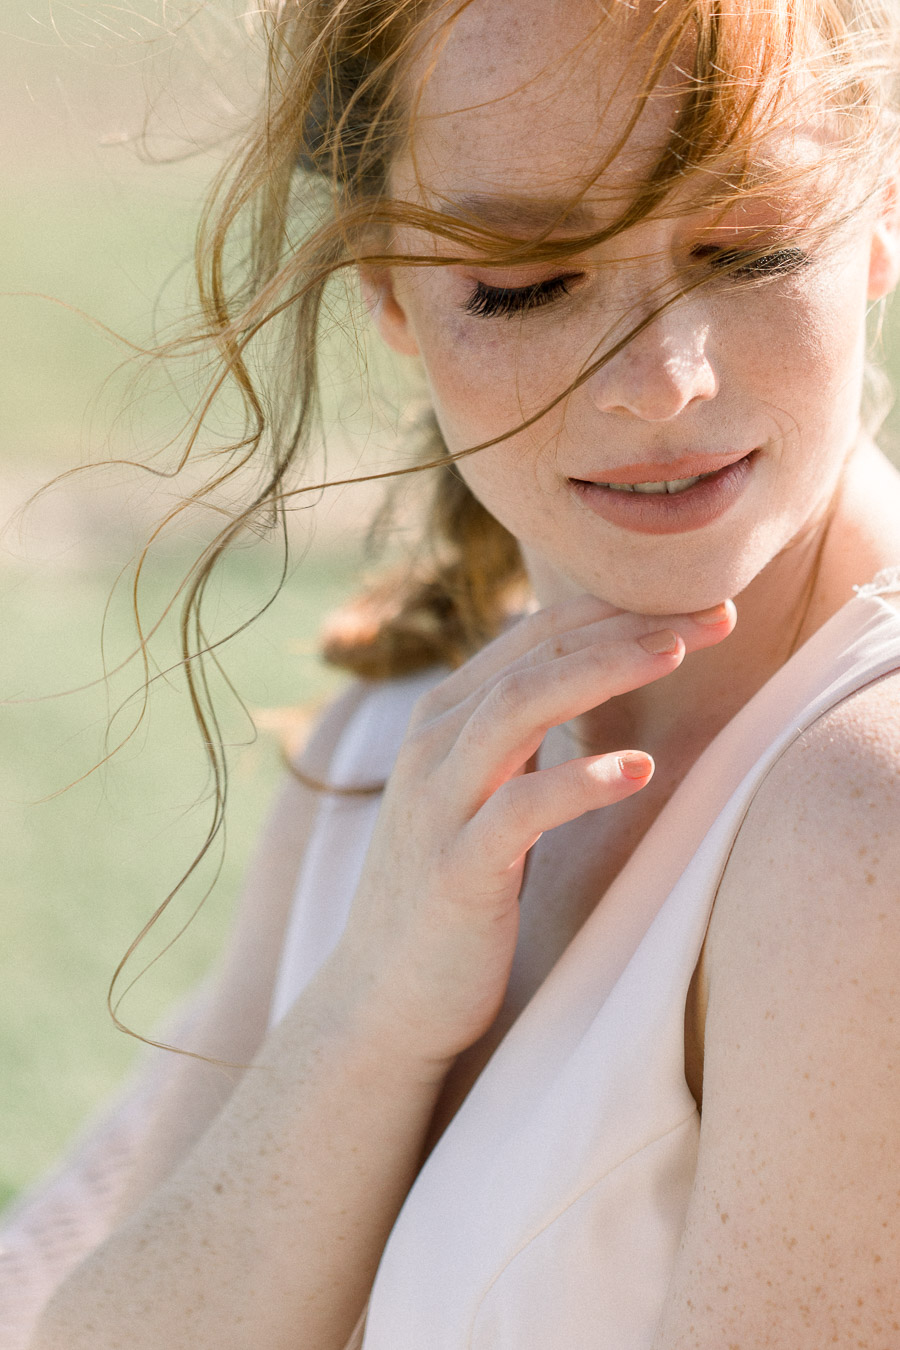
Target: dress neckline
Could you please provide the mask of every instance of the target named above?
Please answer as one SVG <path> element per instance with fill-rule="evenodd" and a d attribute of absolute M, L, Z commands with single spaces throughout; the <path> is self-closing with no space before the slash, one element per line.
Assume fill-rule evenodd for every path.
<path fill-rule="evenodd" d="M 571 1331 L 586 1330 L 592 1342 L 606 1315 L 612 1344 L 649 1345 L 655 1314 L 653 1299 L 670 1275 L 696 1165 L 700 1121 L 683 1074 L 684 1000 L 719 881 L 754 793 L 777 758 L 822 712 L 889 670 L 900 670 L 900 613 L 883 595 L 900 587 L 900 567 L 880 573 L 822 625 L 721 730 L 685 777 L 590 916 L 496 1047 L 412 1185 L 383 1256 L 371 1298 L 368 1344 L 375 1350 L 401 1343 L 483 1347 L 505 1340 L 549 1345 L 573 1307 L 566 1343 L 589 1343 Z M 609 1242 L 607 1280 L 581 1293 L 565 1281 L 591 1244 Z M 543 1279 L 549 1261 L 560 1276 L 557 1306 Z M 422 1270 L 436 1272 L 432 1285 L 419 1279 Z M 479 1215 L 473 1220 L 471 1194 L 479 1196 Z"/>
<path fill-rule="evenodd" d="M 879 597 L 887 593 L 893 593 L 900 592 L 900 563 L 880 569 L 870 581 L 861 585 L 853 585 L 854 598 L 864 598 Z"/>
<path fill-rule="evenodd" d="M 820 705 L 827 706 L 836 688 L 851 677 L 860 660 L 866 661 L 873 642 L 880 651 L 881 631 L 891 664 L 900 668 L 900 612 L 882 596 L 900 589 L 900 567 L 882 568 L 869 582 L 853 588 L 854 594 L 795 651 L 709 742 L 673 792 L 596 905 L 499 1040 L 435 1146 L 432 1158 L 454 1133 L 471 1097 L 486 1092 L 494 1079 L 503 1084 L 504 1102 L 509 1105 L 512 1085 L 502 1066 L 521 1040 L 530 1038 L 535 1027 L 542 1042 L 553 1043 L 549 1023 L 555 1021 L 554 992 L 574 974 L 576 983 L 590 982 L 596 1003 L 602 1003 L 614 987 L 651 924 L 743 782 L 770 748 L 799 734 Z M 832 667 L 835 675 L 823 688 L 821 671 Z M 809 719 L 799 722 L 805 710 L 810 710 Z"/>

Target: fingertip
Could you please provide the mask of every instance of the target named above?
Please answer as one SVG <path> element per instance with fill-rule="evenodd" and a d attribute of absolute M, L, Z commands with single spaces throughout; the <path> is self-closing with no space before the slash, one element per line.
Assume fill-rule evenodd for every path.
<path fill-rule="evenodd" d="M 642 636 L 637 639 L 640 646 L 647 652 L 654 655 L 676 655 L 684 646 L 681 636 L 674 629 L 668 628 Z"/>
<path fill-rule="evenodd" d="M 736 607 L 730 598 L 706 610 L 694 612 L 691 616 L 694 621 L 704 627 L 714 627 L 726 625 L 733 626 L 737 617 Z"/>
<path fill-rule="evenodd" d="M 621 774 L 630 781 L 647 780 L 652 776 L 655 766 L 653 759 L 647 753 L 636 751 L 624 751 L 618 757 L 618 764 Z"/>
<path fill-rule="evenodd" d="M 737 620 L 737 611 L 736 606 L 733 600 L 729 598 L 723 602 L 723 607 L 725 611 L 725 619 L 723 622 L 727 624 L 729 631 L 733 628 Z"/>

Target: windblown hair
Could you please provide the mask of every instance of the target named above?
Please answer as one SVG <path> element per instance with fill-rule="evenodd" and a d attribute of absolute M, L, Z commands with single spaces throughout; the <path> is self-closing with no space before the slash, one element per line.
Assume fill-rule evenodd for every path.
<path fill-rule="evenodd" d="M 828 176 L 817 182 L 802 219 L 784 223 L 786 242 L 802 234 L 820 242 L 888 184 L 898 157 L 898 17 L 893 0 L 720 0 L 683 0 L 652 7 L 634 56 L 648 72 L 623 141 L 676 52 L 693 51 L 688 93 L 658 161 L 617 219 L 600 233 L 551 242 L 546 231 L 524 241 L 441 212 L 440 208 L 390 199 L 390 162 L 414 137 L 417 97 L 409 76 L 474 0 L 279 0 L 261 15 L 268 51 L 268 79 L 259 121 L 217 185 L 199 235 L 197 261 L 207 340 L 220 352 L 223 376 L 238 384 L 248 416 L 240 452 L 269 455 L 269 476 L 245 517 L 282 512 L 303 485 L 305 455 L 318 433 L 317 355 L 325 321 L 323 295 L 330 278 L 362 261 L 403 266 L 446 264 L 474 255 L 497 266 L 564 259 L 604 242 L 661 209 L 684 179 L 716 162 L 708 192 L 710 205 L 723 207 L 774 187 L 753 184 L 754 153 L 766 134 L 796 116 L 796 99 L 812 94 L 819 111 L 833 115 L 835 135 Z M 457 664 L 498 630 L 523 583 L 517 543 L 465 487 L 433 421 L 425 449 L 411 469 L 429 469 L 422 486 L 430 495 L 416 564 L 359 599 L 325 634 L 327 659 L 365 677 L 392 676 L 439 662 Z M 269 322 L 284 317 L 277 369 L 264 393 L 256 387 L 245 352 Z M 431 232 L 460 249 L 460 257 L 404 256 L 384 251 L 393 229 L 404 225 Z M 252 243 L 238 275 L 226 268 L 230 237 L 250 216 Z M 563 398 L 653 319 L 654 313 L 579 373 Z M 623 12 L 635 13 L 623 0 L 597 6 L 596 40 Z M 615 146 L 573 194 L 573 203 L 600 177 L 617 150 Z"/>
<path fill-rule="evenodd" d="M 808 172 L 796 218 L 783 221 L 783 247 L 827 246 L 829 238 L 893 183 L 900 147 L 900 20 L 896 0 L 670 0 L 647 6 L 627 0 L 597 0 L 596 29 L 578 43 L 601 42 L 609 24 L 639 21 L 640 39 L 631 48 L 642 88 L 620 137 L 572 189 L 572 206 L 603 176 L 675 59 L 683 69 L 686 92 L 665 143 L 643 182 L 602 231 L 563 238 L 552 227 L 526 237 L 504 233 L 447 211 L 423 189 L 418 202 L 391 197 L 390 168 L 398 155 L 413 148 L 421 91 L 439 47 L 474 0 L 265 0 L 258 14 L 268 71 L 259 115 L 214 186 L 198 234 L 196 265 L 202 319 L 188 340 L 191 350 L 208 352 L 217 369 L 184 451 L 187 461 L 221 393 L 238 389 L 246 417 L 221 468 L 193 500 L 212 495 L 247 466 L 256 466 L 257 489 L 201 557 L 186 589 L 182 621 L 183 657 L 194 706 L 214 767 L 219 808 L 225 801 L 215 749 L 215 724 L 202 673 L 204 592 L 227 547 L 243 532 L 285 524 L 286 511 L 322 486 L 309 466 L 321 437 L 320 352 L 330 324 L 328 286 L 360 265 L 401 267 L 444 266 L 477 258 L 485 265 L 559 262 L 603 245 L 654 213 L 666 213 L 686 181 L 703 185 L 708 207 L 724 210 L 779 188 L 755 175 L 764 138 L 811 111 L 827 121 L 833 144 L 827 165 Z M 504 438 L 449 453 L 433 416 L 398 476 L 419 474 L 424 507 L 414 558 L 340 613 L 325 635 L 325 655 L 331 662 L 370 679 L 406 674 L 436 663 L 458 664 L 498 631 L 522 595 L 525 579 L 518 543 L 471 494 L 454 462 Z M 685 292 L 708 281 L 705 274 L 684 282 L 595 355 L 548 404 L 506 435 L 538 422 Z M 442 253 L 402 254 L 392 244 L 402 226 L 440 238 Z M 792 167 L 784 187 L 791 190 L 808 171 Z M 278 361 L 259 358 L 276 340 Z M 222 823 L 218 811 L 206 846 Z M 746 247 L 732 269 L 747 265 Z M 759 256 L 773 247 L 770 230 Z M 389 471 L 356 477 L 391 478 Z"/>

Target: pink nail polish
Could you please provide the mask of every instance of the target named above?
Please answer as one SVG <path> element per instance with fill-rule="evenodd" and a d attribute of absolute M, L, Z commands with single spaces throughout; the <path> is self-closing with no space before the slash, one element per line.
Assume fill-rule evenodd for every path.
<path fill-rule="evenodd" d="M 723 602 L 706 610 L 696 612 L 691 615 L 694 621 L 703 626 L 713 626 L 723 623 L 728 620 L 730 613 L 729 602 Z"/>
<path fill-rule="evenodd" d="M 622 753 L 618 758 L 619 765 L 623 775 L 630 779 L 638 779 L 647 777 L 652 771 L 654 766 L 651 757 L 641 752 L 628 751 Z"/>
<path fill-rule="evenodd" d="M 652 654 L 666 654 L 674 652 L 678 645 L 678 636 L 671 628 L 646 635 L 638 639 L 639 644 L 648 652 Z"/>

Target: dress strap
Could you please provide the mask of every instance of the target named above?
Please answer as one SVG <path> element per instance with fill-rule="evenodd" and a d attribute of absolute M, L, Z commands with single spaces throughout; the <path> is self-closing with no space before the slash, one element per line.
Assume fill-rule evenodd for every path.
<path fill-rule="evenodd" d="M 897 593 L 900 592 L 900 565 L 893 565 L 880 570 L 871 581 L 863 585 L 854 585 L 852 589 L 859 597 L 866 597 Z"/>

